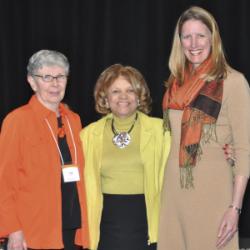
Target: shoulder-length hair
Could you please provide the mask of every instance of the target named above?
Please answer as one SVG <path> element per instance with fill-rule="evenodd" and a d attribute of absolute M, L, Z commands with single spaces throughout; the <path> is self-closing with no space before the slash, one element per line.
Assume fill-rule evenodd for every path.
<path fill-rule="evenodd" d="M 107 92 L 109 88 L 118 77 L 123 77 L 130 83 L 134 90 L 137 96 L 139 101 L 138 110 L 146 114 L 148 114 L 151 110 L 151 104 L 152 102 L 149 89 L 145 80 L 141 73 L 136 69 L 130 66 L 124 66 L 120 64 L 114 64 L 109 67 L 102 72 L 97 80 L 94 90 L 95 106 L 96 111 L 101 114 L 107 114 L 111 112 L 111 111 L 107 105 Z"/>
<path fill-rule="evenodd" d="M 188 64 L 187 60 L 184 54 L 181 42 L 181 31 L 184 23 L 189 20 L 198 20 L 207 26 L 211 33 L 211 54 L 210 54 L 213 67 L 207 72 L 207 74 L 202 76 L 205 80 L 209 81 L 214 80 L 221 78 L 225 78 L 227 73 L 227 69 L 228 65 L 225 58 L 223 47 L 217 23 L 213 16 L 209 12 L 202 8 L 195 6 L 190 7 L 190 8 L 183 12 L 181 16 L 180 16 L 176 25 L 173 40 L 172 47 L 169 60 L 169 68 L 171 73 L 169 78 L 167 84 L 171 84 L 175 78 L 179 82 L 177 83 L 182 84 L 183 82 L 185 69 Z"/>

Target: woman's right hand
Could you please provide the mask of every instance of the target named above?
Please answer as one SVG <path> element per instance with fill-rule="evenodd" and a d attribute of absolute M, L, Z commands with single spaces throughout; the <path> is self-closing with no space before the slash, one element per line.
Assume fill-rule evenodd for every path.
<path fill-rule="evenodd" d="M 27 245 L 25 240 L 24 239 L 23 232 L 21 231 L 15 231 L 17 232 L 10 233 L 8 238 L 8 242 L 7 249 L 10 250 L 27 250 Z"/>

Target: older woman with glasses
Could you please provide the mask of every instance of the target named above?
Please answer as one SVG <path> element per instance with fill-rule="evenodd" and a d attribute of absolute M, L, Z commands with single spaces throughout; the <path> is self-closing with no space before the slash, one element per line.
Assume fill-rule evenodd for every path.
<path fill-rule="evenodd" d="M 69 71 L 69 64 L 67 58 L 57 51 L 41 50 L 36 53 L 30 58 L 27 68 L 28 72 L 27 79 L 34 93 L 29 102 L 25 105 L 8 114 L 3 123 L 1 132 L 0 143 L 1 158 L 0 165 L 0 188 L 1 192 L 0 199 L 0 237 L 8 234 L 8 249 L 20 250 L 29 248 L 40 249 L 76 249 L 75 242 L 84 247 L 88 247 L 88 224 L 86 220 L 86 209 L 83 170 L 83 159 L 79 134 L 81 127 L 79 116 L 71 111 L 61 103 L 65 93 Z"/>

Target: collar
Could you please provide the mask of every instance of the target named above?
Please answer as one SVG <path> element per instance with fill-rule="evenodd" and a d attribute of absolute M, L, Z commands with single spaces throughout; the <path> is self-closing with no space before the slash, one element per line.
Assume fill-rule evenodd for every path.
<path fill-rule="evenodd" d="M 139 111 L 137 111 L 138 115 L 138 119 L 140 120 L 141 128 L 140 128 L 142 133 L 150 133 L 153 127 L 149 116 Z M 113 118 L 113 114 L 111 113 L 108 114 L 94 123 L 97 125 L 94 130 L 93 133 L 94 134 L 97 136 L 100 136 L 103 132 L 103 130 L 107 121 Z"/>
<path fill-rule="evenodd" d="M 44 119 L 49 117 L 52 116 L 56 116 L 56 113 L 54 111 L 50 110 L 47 108 L 40 102 L 36 96 L 37 95 L 34 95 L 30 98 L 29 103 L 29 104 L 33 110 L 34 110 L 36 114 L 39 114 L 40 118 L 44 120 Z M 61 102 L 59 105 L 60 112 L 61 112 L 65 115 L 66 115 L 70 112 L 69 111 Z"/>
<path fill-rule="evenodd" d="M 132 126 L 135 122 L 135 117 L 136 119 L 137 112 L 135 112 L 135 113 L 128 117 L 124 118 L 120 118 L 114 115 L 113 116 L 114 125 L 116 129 L 120 130 L 124 130 L 124 129 L 126 130 Z"/>

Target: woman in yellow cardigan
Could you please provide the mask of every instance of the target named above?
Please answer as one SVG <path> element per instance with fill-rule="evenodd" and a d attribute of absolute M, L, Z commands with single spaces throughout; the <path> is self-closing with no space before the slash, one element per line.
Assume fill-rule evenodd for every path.
<path fill-rule="evenodd" d="M 160 196 L 165 162 L 169 151 L 170 139 L 169 133 L 164 133 L 161 119 L 149 117 L 151 99 L 148 87 L 141 73 L 133 67 L 116 64 L 106 69 L 98 78 L 94 92 L 97 112 L 106 116 L 86 127 L 80 134 L 85 157 L 85 169 L 87 196 L 88 216 L 90 228 L 90 249 L 107 250 L 156 250 Z"/>

